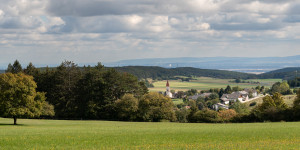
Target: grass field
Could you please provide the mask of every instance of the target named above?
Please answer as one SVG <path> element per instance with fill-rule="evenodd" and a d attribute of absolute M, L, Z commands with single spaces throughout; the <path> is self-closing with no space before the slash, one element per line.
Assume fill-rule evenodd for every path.
<path fill-rule="evenodd" d="M 227 85 L 230 85 L 231 87 L 238 86 L 242 88 L 248 88 L 255 87 L 259 85 L 261 86 L 270 87 L 276 82 L 281 82 L 281 79 L 261 79 L 253 80 L 255 79 L 247 80 L 245 81 L 260 82 L 260 84 L 246 83 L 233 83 L 228 81 L 232 81 L 235 79 L 220 79 L 205 77 L 199 77 L 194 79 L 196 79 L 197 80 L 192 80 L 189 82 L 183 82 L 180 80 L 169 80 L 170 86 L 170 88 L 175 90 L 178 91 L 186 91 L 190 89 L 205 90 L 212 88 L 226 88 Z M 155 88 L 149 88 L 150 91 L 165 91 L 166 83 L 166 81 L 158 81 L 153 83 L 154 87 Z"/>
<path fill-rule="evenodd" d="M 13 120 L 0 118 L 0 150 L 10 149 L 8 150 L 17 149 L 229 149 L 299 149 L 300 145 L 300 122 L 260 123 L 226 124 L 207 124 L 185 123 L 175 123 L 163 122 L 159 123 L 139 122 L 120 122 L 98 121 L 76 121 L 54 120 L 36 120 L 20 119 L 18 120 L 21 125 L 16 126 L 10 125 Z"/>

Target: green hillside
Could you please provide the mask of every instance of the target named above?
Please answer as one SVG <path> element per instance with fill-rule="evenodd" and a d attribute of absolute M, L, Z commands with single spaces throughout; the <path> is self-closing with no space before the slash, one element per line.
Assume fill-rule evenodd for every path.
<path fill-rule="evenodd" d="M 272 78 L 287 79 L 285 80 L 289 79 L 294 78 L 297 76 L 295 75 L 299 76 L 300 72 L 300 68 L 298 67 L 292 67 L 288 68 L 285 68 L 272 71 L 259 75 L 258 74 L 258 78 L 262 78 L 266 79 L 268 78 Z M 296 73 L 297 70 L 297 74 Z"/>
<path fill-rule="evenodd" d="M 227 79 L 239 78 L 243 79 L 256 78 L 256 76 L 257 75 L 238 72 L 220 70 L 202 69 L 189 67 L 171 68 L 166 68 L 150 66 L 128 66 L 124 67 L 115 67 L 113 68 L 121 72 L 127 72 L 132 74 L 138 77 L 139 78 L 143 78 L 164 79 L 169 79 L 175 76 L 196 76 L 201 77 L 199 76 L 216 78 Z"/>
<path fill-rule="evenodd" d="M 141 79 L 149 78 L 156 79 L 171 79 L 175 77 L 173 76 L 186 76 L 207 77 L 225 79 L 234 79 L 238 78 L 243 79 L 285 79 L 285 80 L 293 78 L 296 76 L 296 71 L 298 72 L 298 76 L 300 76 L 300 68 L 298 67 L 285 68 L 276 70 L 258 75 L 246 73 L 237 72 L 233 71 L 220 70 L 208 69 L 202 69 L 189 67 L 171 68 L 166 68 L 154 66 L 125 66 L 123 67 L 106 67 L 107 69 L 112 68 L 113 68 L 120 72 L 126 72 L 134 75 Z M 6 71 L 4 70 L 0 70 L 0 73 L 4 73 Z M 42 71 L 46 69 L 43 67 L 39 69 Z M 55 67 L 53 67 L 49 69 L 55 69 Z"/>

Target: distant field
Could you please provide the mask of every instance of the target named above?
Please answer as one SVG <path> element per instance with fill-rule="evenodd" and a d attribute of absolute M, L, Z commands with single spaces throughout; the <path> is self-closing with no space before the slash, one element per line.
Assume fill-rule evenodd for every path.
<path fill-rule="evenodd" d="M 227 85 L 230 85 L 231 87 L 236 86 L 238 86 L 242 88 L 249 88 L 259 86 L 257 85 L 268 87 L 272 86 L 273 83 L 277 82 L 281 82 L 281 79 L 267 79 L 247 80 L 245 81 L 260 82 L 260 84 L 246 83 L 233 83 L 228 81 L 232 81 L 235 79 L 220 79 L 205 77 L 199 77 L 195 79 L 197 80 L 192 80 L 189 82 L 183 82 L 180 80 L 169 80 L 170 86 L 170 88 L 175 90 L 178 91 L 186 91 L 190 89 L 206 90 L 212 88 L 226 88 Z M 158 81 L 153 83 L 154 87 L 155 88 L 149 88 L 150 91 L 165 91 L 166 81 Z"/>
<path fill-rule="evenodd" d="M 187 123 L 173 123 L 163 122 L 159 123 L 143 122 L 130 122 L 96 121 L 76 121 L 54 120 L 37 120 L 19 119 L 20 125 L 16 126 L 10 125 L 13 119 L 6 119 L 0 118 L 0 150 L 25 149 L 299 149 L 300 145 L 300 122 L 261 123 L 223 124 L 209 124 Z"/>

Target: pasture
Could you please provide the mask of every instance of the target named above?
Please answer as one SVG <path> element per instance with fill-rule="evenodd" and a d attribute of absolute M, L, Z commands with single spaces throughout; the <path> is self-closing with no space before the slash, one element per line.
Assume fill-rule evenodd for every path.
<path fill-rule="evenodd" d="M 15 126 L 11 124 L 13 119 L 0 118 L 0 149 L 66 149 L 298 149 L 300 146 L 300 122 L 257 123 L 225 124 L 172 123 L 168 122 L 127 122 L 105 121 L 79 121 L 51 120 L 19 119 L 20 125 Z"/>
<path fill-rule="evenodd" d="M 190 80 L 190 82 L 184 82 L 180 80 L 169 80 L 170 86 L 170 88 L 176 91 L 186 91 L 190 89 L 205 90 L 207 90 L 213 88 L 223 88 L 225 89 L 227 85 L 230 85 L 231 87 L 238 86 L 242 88 L 250 88 L 254 87 L 259 86 L 271 87 L 275 82 L 281 82 L 281 79 L 257 79 L 245 80 L 246 82 L 248 81 L 253 83 L 235 83 L 231 82 L 229 82 L 235 80 L 233 79 L 221 79 L 205 77 L 198 77 L 194 79 L 196 80 Z M 153 88 L 149 88 L 150 91 L 165 91 L 166 84 L 166 80 L 162 81 L 159 81 L 153 82 L 154 87 Z M 252 82 L 259 82 L 259 84 L 254 83 Z"/>

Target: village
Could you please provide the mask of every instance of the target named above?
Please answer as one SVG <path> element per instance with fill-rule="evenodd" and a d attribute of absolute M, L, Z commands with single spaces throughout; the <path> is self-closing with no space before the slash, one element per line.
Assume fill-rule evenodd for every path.
<path fill-rule="evenodd" d="M 258 93 L 259 92 L 255 89 L 251 88 L 245 88 L 245 89 L 238 91 L 234 91 L 229 94 L 223 93 L 225 94 L 220 95 L 218 103 L 213 104 L 211 108 L 217 111 L 220 109 L 229 109 L 229 106 L 230 104 L 238 101 L 238 102 L 243 103 L 252 101 L 258 98 L 264 97 L 264 94 Z M 190 96 L 186 95 L 183 96 L 183 98 L 189 101 L 191 100 L 195 100 L 196 101 L 200 99 L 207 99 L 215 93 L 209 92 L 205 92 L 201 93 L 201 92 Z M 167 81 L 166 86 L 166 90 L 164 93 L 164 95 L 172 99 L 178 98 L 178 93 L 173 91 L 173 94 L 171 91 L 170 84 L 168 80 Z M 191 107 L 189 106 L 184 106 L 188 109 Z"/>

